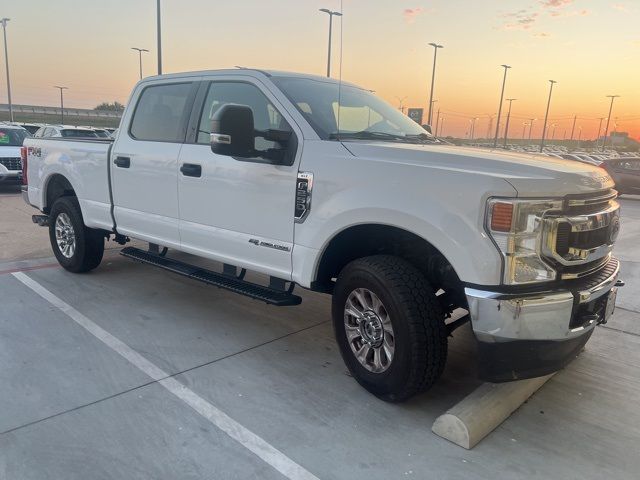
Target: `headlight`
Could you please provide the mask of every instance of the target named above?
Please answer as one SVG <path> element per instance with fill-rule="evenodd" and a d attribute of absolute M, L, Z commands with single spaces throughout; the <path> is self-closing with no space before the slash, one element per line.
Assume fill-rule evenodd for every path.
<path fill-rule="evenodd" d="M 562 210 L 562 200 L 532 200 L 502 199 L 492 198 L 487 202 L 486 229 L 496 243 L 504 258 L 504 283 L 512 285 L 550 281 L 555 280 L 557 272 L 540 257 L 543 222 L 543 215 L 550 210 Z"/>

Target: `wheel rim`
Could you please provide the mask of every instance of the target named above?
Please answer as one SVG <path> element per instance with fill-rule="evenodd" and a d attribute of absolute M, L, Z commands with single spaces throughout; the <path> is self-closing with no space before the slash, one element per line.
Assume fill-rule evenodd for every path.
<path fill-rule="evenodd" d="M 66 213 L 62 212 L 57 216 L 55 224 L 55 233 L 57 246 L 62 255 L 66 258 L 72 258 L 76 249 L 76 238 L 74 229 L 70 219 Z"/>
<path fill-rule="evenodd" d="M 350 293 L 345 304 L 344 313 L 344 323 L 347 340 L 355 357 L 362 366 L 373 373 L 381 373 L 387 370 L 392 363 L 395 350 L 395 338 L 390 317 L 385 306 L 376 294 L 366 288 L 357 288 Z"/>

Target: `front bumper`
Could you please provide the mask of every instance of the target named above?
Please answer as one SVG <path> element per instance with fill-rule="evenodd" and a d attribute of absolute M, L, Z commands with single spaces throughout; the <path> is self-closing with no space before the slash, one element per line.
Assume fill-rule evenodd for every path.
<path fill-rule="evenodd" d="M 596 325 L 605 321 L 606 302 L 610 292 L 618 281 L 619 261 L 613 257 L 598 272 L 582 279 L 565 282 L 563 289 L 533 293 L 509 293 L 471 288 L 465 289 L 472 326 L 478 344 L 479 374 L 482 379 L 495 382 L 500 382 L 541 376 L 561 369 L 577 355 L 591 335 Z"/>
<path fill-rule="evenodd" d="M 0 183 L 21 183 L 22 179 L 22 171 L 6 170 L 4 171 L 0 171 Z"/>

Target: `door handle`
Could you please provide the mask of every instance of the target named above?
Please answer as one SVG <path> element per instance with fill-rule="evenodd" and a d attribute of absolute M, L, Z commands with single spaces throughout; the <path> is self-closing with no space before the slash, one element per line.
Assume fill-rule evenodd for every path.
<path fill-rule="evenodd" d="M 131 158 L 127 157 L 118 156 L 114 161 L 115 165 L 121 168 L 129 168 L 130 166 L 130 159 Z"/>
<path fill-rule="evenodd" d="M 184 163 L 180 168 L 181 173 L 185 176 L 194 177 L 201 177 L 202 169 L 201 165 L 197 164 Z"/>

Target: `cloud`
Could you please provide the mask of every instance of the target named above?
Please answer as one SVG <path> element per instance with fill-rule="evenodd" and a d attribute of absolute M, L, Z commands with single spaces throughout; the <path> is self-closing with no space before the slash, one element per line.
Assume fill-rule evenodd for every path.
<path fill-rule="evenodd" d="M 410 24 L 415 22 L 416 17 L 417 17 L 425 12 L 425 9 L 421 7 L 417 7 L 415 8 L 408 8 L 404 9 L 403 14 L 404 19 L 406 23 Z"/>
<path fill-rule="evenodd" d="M 619 4 L 613 4 L 612 7 L 613 8 L 622 12 L 628 12 L 628 9 L 626 5 L 618 3 Z"/>
<path fill-rule="evenodd" d="M 544 7 L 549 8 L 562 8 L 569 5 L 573 3 L 573 0 L 540 0 L 540 4 Z"/>
<path fill-rule="evenodd" d="M 538 33 L 534 33 L 533 36 L 539 38 L 547 38 L 552 36 L 552 34 L 545 32 L 536 32 Z"/>
<path fill-rule="evenodd" d="M 537 12 L 530 12 L 526 10 L 519 10 L 519 11 L 503 15 L 505 17 L 511 20 L 503 25 L 503 28 L 507 30 L 527 30 L 531 28 L 535 23 L 539 15 Z"/>
<path fill-rule="evenodd" d="M 550 16 L 554 18 L 560 18 L 580 16 L 585 16 L 590 15 L 591 11 L 587 9 L 581 9 L 583 10 L 561 11 L 556 10 L 549 13 Z"/>

